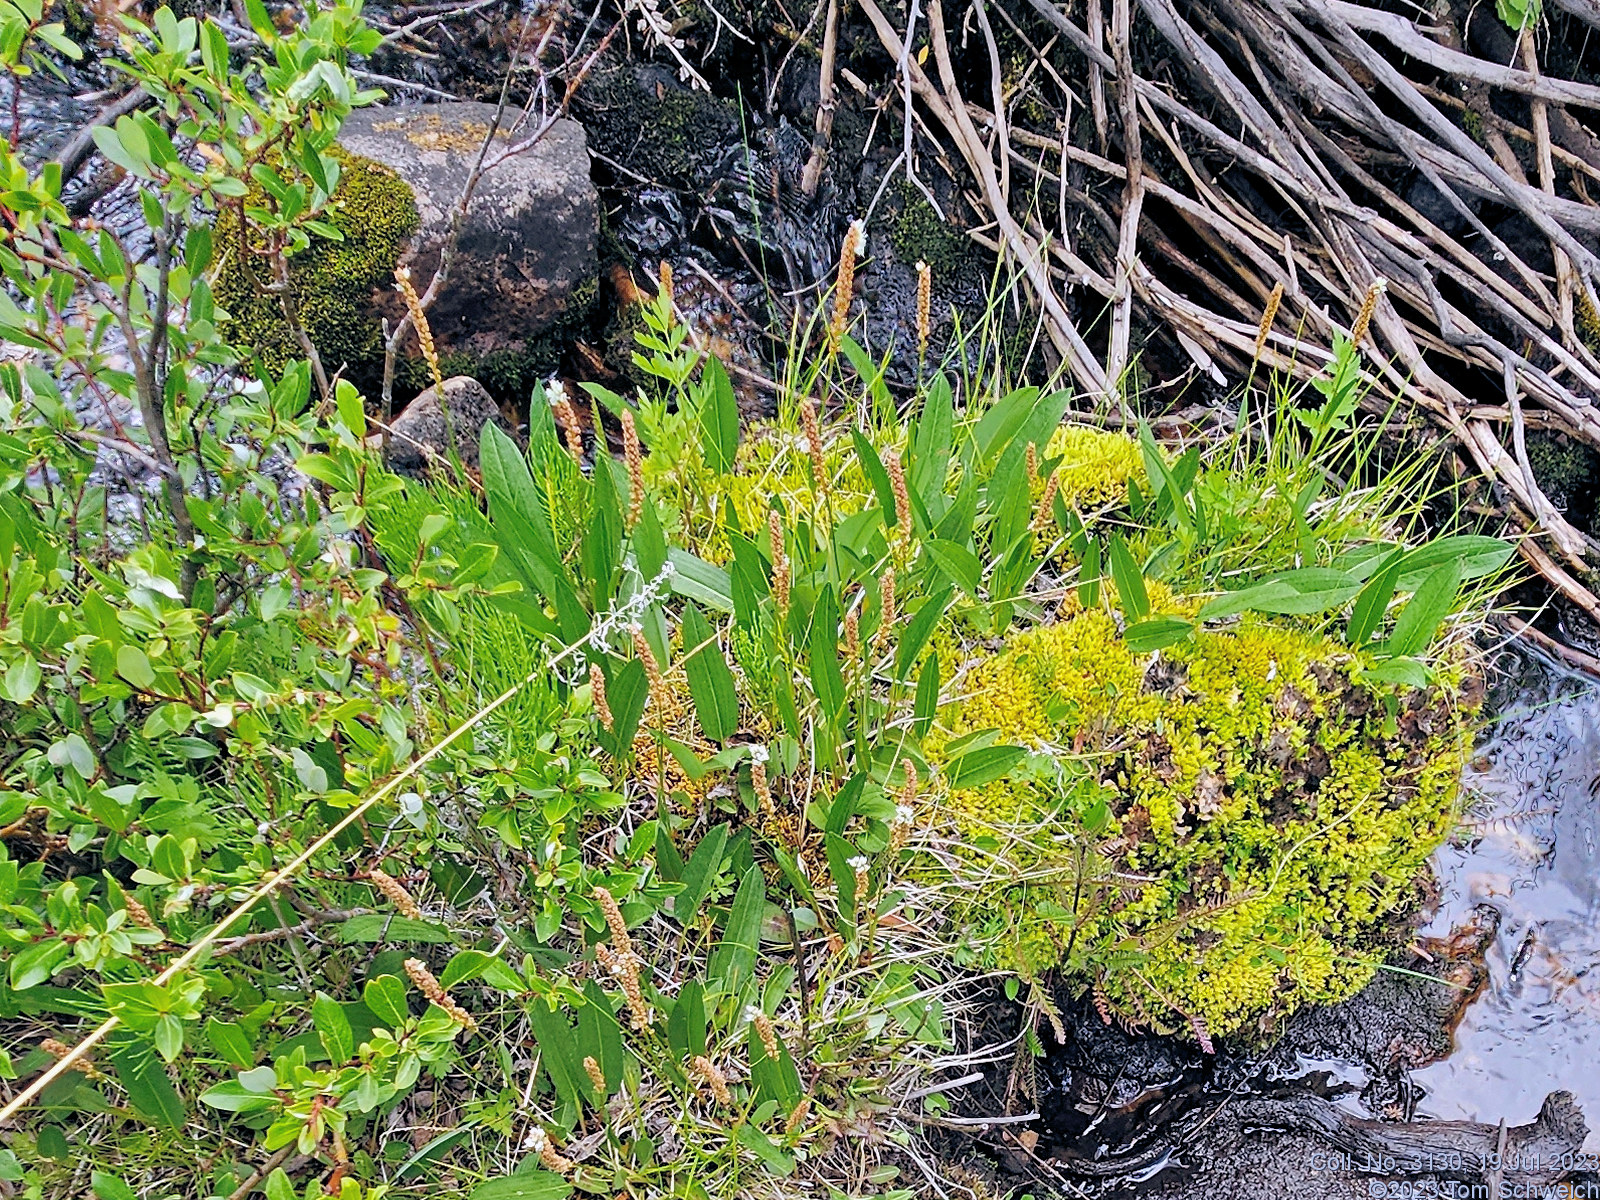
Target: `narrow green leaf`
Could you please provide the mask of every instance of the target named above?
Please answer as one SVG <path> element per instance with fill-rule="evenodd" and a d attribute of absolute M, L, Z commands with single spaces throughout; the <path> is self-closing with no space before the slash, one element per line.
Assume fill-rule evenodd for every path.
<path fill-rule="evenodd" d="M 830 831 L 825 834 L 825 852 L 833 882 L 837 893 L 840 918 L 846 927 L 845 932 L 853 933 L 859 926 L 858 900 L 855 873 L 852 861 L 858 857 L 857 849 L 838 833 Z"/>
<path fill-rule="evenodd" d="M 683 889 L 672 900 L 673 916 L 686 928 L 693 925 L 704 901 L 715 881 L 725 850 L 730 828 L 724 823 L 714 827 L 703 837 L 683 869 Z"/>
<path fill-rule="evenodd" d="M 1400 592 L 1415 592 L 1433 569 L 1452 559 L 1460 560 L 1463 582 L 1481 577 L 1503 568 L 1515 550 L 1510 544 L 1500 539 L 1481 535 L 1455 535 L 1436 539 L 1406 554 L 1396 588 Z"/>
<path fill-rule="evenodd" d="M 1397 657 L 1411 657 L 1419 654 L 1427 648 L 1455 603 L 1462 582 L 1463 564 L 1461 558 L 1452 558 L 1430 573 L 1397 617 L 1393 632 L 1385 644 L 1388 654 Z"/>
<path fill-rule="evenodd" d="M 700 416 L 702 449 L 708 466 L 719 474 L 731 470 L 736 459 L 739 435 L 739 416 L 736 397 L 725 368 L 716 356 L 709 356 L 703 369 Z"/>
<path fill-rule="evenodd" d="M 981 585 L 982 567 L 976 555 L 964 545 L 939 538 L 932 538 L 924 541 L 924 546 L 938 568 L 970 598 L 977 601 Z"/>
<path fill-rule="evenodd" d="M 1125 644 L 1131 652 L 1138 654 L 1147 653 L 1173 645 L 1188 639 L 1194 632 L 1195 627 L 1192 621 L 1175 616 L 1157 615 L 1128 626 L 1124 635 Z"/>
<path fill-rule="evenodd" d="M 1099 604 L 1100 588 L 1103 573 L 1101 544 L 1099 539 L 1087 539 L 1080 568 L 1078 591 L 1079 602 L 1086 609 L 1095 607 Z"/>
<path fill-rule="evenodd" d="M 941 682 L 940 677 L 940 659 L 936 650 L 927 657 L 919 679 L 915 697 L 913 728 L 918 738 L 926 738 L 937 714 Z"/>
<path fill-rule="evenodd" d="M 324 992 L 318 991 L 312 1000 L 312 1018 L 314 1027 L 331 1063 L 336 1067 L 344 1065 L 352 1057 L 354 1050 L 354 1038 L 349 1020 L 339 1002 Z"/>
<path fill-rule="evenodd" d="M 250 1039 L 241 1026 L 235 1023 L 221 1021 L 213 1018 L 207 1020 L 204 1030 L 206 1038 L 221 1057 L 231 1066 L 241 1069 L 247 1069 L 255 1065 L 255 1049 Z"/>
<path fill-rule="evenodd" d="M 835 721 L 841 714 L 846 700 L 843 678 L 838 658 L 839 614 L 833 587 L 830 583 L 823 587 L 813 610 L 808 643 L 808 660 L 811 679 L 826 720 Z"/>
<path fill-rule="evenodd" d="M 577 1052 L 574 1031 L 563 1011 L 551 1011 L 543 1001 L 534 1003 L 527 1009 L 527 1019 L 541 1056 L 541 1064 L 563 1103 L 580 1106 L 584 1095 L 592 1090 L 586 1073 L 581 1066 Z"/>
<path fill-rule="evenodd" d="M 668 1018 L 667 1027 L 669 1045 L 684 1059 L 706 1053 L 709 1026 L 705 1006 L 705 988 L 698 979 L 690 979 L 680 989 Z"/>
<path fill-rule="evenodd" d="M 955 759 L 946 767 L 945 774 L 947 787 L 952 791 L 979 786 L 1002 778 L 1027 758 L 1027 749 L 1018 746 L 998 745 L 971 750 Z"/>
<path fill-rule="evenodd" d="M 751 866 L 745 875 L 736 894 L 722 940 L 713 952 L 706 971 L 706 985 L 722 995 L 739 995 L 744 985 L 753 978 L 759 951 L 760 929 L 765 907 L 765 891 L 764 880 L 759 866 Z"/>
<path fill-rule="evenodd" d="M 565 1200 L 573 1192 L 573 1185 L 560 1175 L 542 1170 L 531 1170 L 525 1173 L 488 1179 L 474 1188 L 468 1200 Z"/>
<path fill-rule="evenodd" d="M 1380 625 L 1389 604 L 1395 593 L 1404 552 L 1398 549 L 1390 552 L 1381 568 L 1367 583 L 1358 595 L 1346 631 L 1346 644 L 1358 647 L 1366 644 Z"/>
<path fill-rule="evenodd" d="M 953 588 L 945 587 L 925 600 L 903 630 L 896 648 L 895 673 L 897 679 L 908 680 L 910 672 L 947 609 L 954 595 Z"/>
<path fill-rule="evenodd" d="M 1109 541 L 1109 552 L 1111 573 L 1119 596 L 1124 614 L 1132 621 L 1142 620 L 1150 611 L 1148 596 L 1142 572 L 1120 535 L 1114 533 Z"/>
<path fill-rule="evenodd" d="M 936 497 L 942 495 L 948 478 L 953 436 L 954 410 L 953 394 L 948 378 L 940 373 L 929 383 L 912 438 L 909 485 L 925 506 L 932 505 Z"/>
<path fill-rule="evenodd" d="M 615 589 L 615 573 L 621 558 L 624 519 L 621 504 L 611 472 L 603 466 L 596 470 L 592 492 L 590 521 L 580 548 L 580 561 L 589 584 L 593 604 L 599 610 L 608 604 Z"/>
<path fill-rule="evenodd" d="M 606 679 L 607 699 L 613 722 L 611 730 L 599 729 L 600 743 L 613 758 L 622 759 L 628 756 L 648 699 L 648 676 L 643 664 L 637 657 L 619 661 L 608 657 L 601 666 Z"/>
<path fill-rule="evenodd" d="M 624 1080 L 625 1062 L 621 1028 L 612 1002 L 596 979 L 591 978 L 584 983 L 584 994 L 587 1002 L 579 1012 L 579 1060 L 588 1055 L 595 1059 L 607 1084 L 607 1095 L 618 1088 Z M 600 1096 L 596 1107 L 603 1105 L 606 1096 Z"/>
<path fill-rule="evenodd" d="M 856 453 L 863 470 L 872 486 L 881 510 L 885 528 L 895 523 L 897 510 L 891 479 L 877 451 L 868 438 L 858 430 L 852 429 L 851 434 Z"/>
<path fill-rule="evenodd" d="M 739 711 L 734 678 L 712 628 L 696 606 L 691 603 L 685 606 L 681 624 L 687 682 L 701 728 L 710 740 L 723 743 L 737 731 Z"/>
<path fill-rule="evenodd" d="M 187 1113 L 183 1102 L 173 1085 L 162 1062 L 145 1044 L 130 1040 L 114 1046 L 109 1054 L 115 1075 L 126 1091 L 129 1102 L 137 1112 L 153 1123 L 173 1130 L 182 1129 L 187 1120 Z"/>
<path fill-rule="evenodd" d="M 337 927 L 341 940 L 347 943 L 368 943 L 382 941 L 424 944 L 447 944 L 454 941 L 454 935 L 445 927 L 416 919 L 384 913 L 372 913 L 349 918 Z"/>

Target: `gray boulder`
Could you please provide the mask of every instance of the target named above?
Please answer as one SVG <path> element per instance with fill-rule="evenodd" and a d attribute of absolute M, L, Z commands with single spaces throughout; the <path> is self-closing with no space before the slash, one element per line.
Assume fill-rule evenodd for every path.
<path fill-rule="evenodd" d="M 468 368 L 505 400 L 524 401 L 533 379 L 554 369 L 566 331 L 586 315 L 597 292 L 598 204 L 583 127 L 561 118 L 539 142 L 488 171 L 479 182 L 465 218 L 447 284 L 429 311 L 429 325 L 446 370 Z M 345 150 L 391 167 L 413 190 L 421 226 L 400 261 L 411 268 L 418 291 L 424 290 L 438 264 L 460 197 L 495 115 L 493 104 L 458 102 L 407 108 L 371 108 L 354 111 L 344 123 L 339 140 Z M 526 132 L 509 128 L 518 113 L 507 112 L 489 155 L 518 144 Z M 375 300 L 381 314 L 395 321 L 405 312 L 399 296 L 387 288 Z"/>
<path fill-rule="evenodd" d="M 472 377 L 458 376 L 444 380 L 442 388 L 432 386 L 416 397 L 392 423 L 383 449 L 384 464 L 397 473 L 421 477 L 431 464 L 449 461 L 450 434 L 453 430 L 456 452 L 464 466 L 476 468 L 479 462 L 479 441 L 483 426 L 492 422 L 515 439 L 517 434 L 487 390 Z"/>

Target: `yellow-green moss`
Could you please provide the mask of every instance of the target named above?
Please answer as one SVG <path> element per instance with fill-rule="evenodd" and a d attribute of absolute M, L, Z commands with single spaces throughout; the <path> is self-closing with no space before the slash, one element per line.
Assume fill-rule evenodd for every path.
<path fill-rule="evenodd" d="M 313 237 L 310 246 L 290 260 L 292 294 L 302 323 L 330 372 L 343 365 L 358 375 L 382 360 L 381 330 L 369 307 L 374 290 L 393 287 L 392 273 L 406 240 L 417 230 L 419 218 L 412 189 L 391 169 L 363 157 L 336 150 L 342 174 L 323 219 L 342 233 L 342 241 Z M 215 230 L 219 269 L 215 284 L 216 301 L 230 314 L 223 331 L 236 345 L 258 354 L 276 372 L 287 362 L 304 356 L 287 328 L 279 298 L 263 291 L 242 264 L 239 223 L 235 211 L 225 209 L 218 217 Z"/>
<path fill-rule="evenodd" d="M 1060 457 L 1056 471 L 1060 494 L 1067 505 L 1085 510 L 1110 504 L 1119 505 L 1127 501 L 1127 483 L 1130 478 L 1143 479 L 1143 461 L 1139 443 L 1125 434 L 1078 425 L 1062 425 L 1051 437 L 1045 452 L 1045 458 Z"/>
<path fill-rule="evenodd" d="M 1446 687 L 1389 696 L 1352 681 L 1358 662 L 1348 651 L 1316 635 L 1262 624 L 1209 633 L 1154 656 L 1130 653 L 1109 613 L 1074 610 L 1058 624 L 1021 635 L 973 672 L 947 719 L 956 735 L 995 730 L 997 739 L 1042 751 L 1018 776 L 948 796 L 948 820 L 978 862 L 998 863 L 994 876 L 1028 880 L 1008 888 L 1004 926 L 989 918 L 1017 967 L 1030 972 L 1064 965 L 1129 1019 L 1171 1029 L 1200 1023 L 1213 1034 L 1229 1032 L 1255 1017 L 1342 998 L 1364 983 L 1391 927 L 1411 899 L 1428 856 L 1447 834 L 1454 816 L 1460 770 L 1470 743 L 1460 696 Z"/>

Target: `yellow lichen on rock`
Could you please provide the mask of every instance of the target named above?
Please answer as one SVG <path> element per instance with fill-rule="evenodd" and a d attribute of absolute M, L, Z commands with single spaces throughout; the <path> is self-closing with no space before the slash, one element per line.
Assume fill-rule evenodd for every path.
<path fill-rule="evenodd" d="M 1022 883 L 1007 886 L 1005 905 L 975 906 L 970 919 L 1004 941 L 1013 965 L 1030 972 L 1059 966 L 1094 985 L 1123 1016 L 1158 1027 L 1181 1028 L 1197 1019 L 1214 1034 L 1236 1029 L 1251 1019 L 1342 998 L 1366 981 L 1387 929 L 1412 898 L 1425 861 L 1452 825 L 1474 701 L 1448 685 L 1396 694 L 1357 683 L 1358 657 L 1320 636 L 1266 623 L 1202 633 L 1153 656 L 1129 652 L 1108 612 L 1074 610 L 1053 626 L 1024 633 L 972 672 L 962 700 L 945 714 L 955 737 L 993 731 L 993 739 L 1035 751 L 1028 764 L 1006 780 L 950 794 L 945 819 L 991 876 L 998 857 Z M 1012 909 L 1007 929 L 985 914 Z"/>

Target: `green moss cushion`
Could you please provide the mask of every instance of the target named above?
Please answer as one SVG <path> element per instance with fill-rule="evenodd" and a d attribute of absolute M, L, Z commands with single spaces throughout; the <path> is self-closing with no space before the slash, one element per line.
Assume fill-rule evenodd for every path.
<path fill-rule="evenodd" d="M 363 386 L 382 364 L 382 333 L 371 302 L 375 291 L 393 289 L 393 271 L 408 239 L 418 228 L 419 216 L 411 188 L 392 171 L 374 161 L 337 151 L 342 172 L 324 219 L 342 234 L 342 241 L 313 237 L 311 245 L 290 259 L 292 293 L 300 318 L 330 374 L 342 366 Z M 266 273 L 265 260 L 247 259 L 235 211 L 223 210 L 216 223 L 216 246 L 220 264 L 215 286 L 216 301 L 230 314 L 223 332 L 238 345 L 257 354 L 275 372 L 304 355 L 288 330 L 279 297 L 265 292 L 250 272 Z"/>
<path fill-rule="evenodd" d="M 1142 1024 L 1224 1034 L 1257 1017 L 1344 998 L 1367 980 L 1405 906 L 1414 899 L 1427 858 L 1451 829 L 1476 696 L 1476 681 L 1395 696 L 1352 681 L 1358 662 L 1349 651 L 1321 637 L 1261 624 L 1208 633 L 1156 655 L 1131 654 L 1107 612 L 1074 610 L 1058 624 L 1022 634 L 975 670 L 950 717 L 957 735 L 993 730 L 996 739 L 1036 750 L 1019 776 L 950 795 L 949 819 L 969 855 L 987 862 L 1007 902 L 973 910 L 974 924 L 1029 973 L 1060 966 L 1092 987 L 1098 1003 Z"/>

